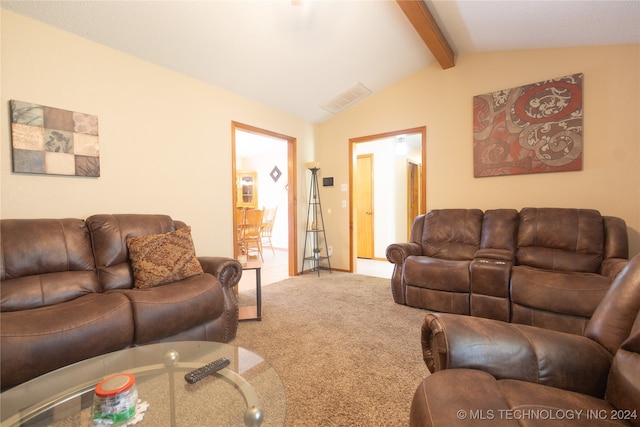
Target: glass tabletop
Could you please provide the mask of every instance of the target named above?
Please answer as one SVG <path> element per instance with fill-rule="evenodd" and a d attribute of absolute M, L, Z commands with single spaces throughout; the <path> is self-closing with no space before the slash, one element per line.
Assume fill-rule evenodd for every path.
<path fill-rule="evenodd" d="M 284 387 L 275 370 L 258 355 L 241 347 L 213 342 L 192 341 L 163 343 L 130 348 L 79 362 L 44 375 L 1 393 L 0 397 L 2 426 L 91 426 L 91 408 L 95 386 L 107 376 L 118 373 L 131 373 L 135 375 L 142 417 L 136 425 L 165 426 L 192 426 L 196 425 L 227 426 L 284 426 L 286 411 L 286 399 Z M 227 357 L 231 362 L 226 368 L 193 384 L 188 384 L 183 377 L 186 373 L 221 357 Z"/>

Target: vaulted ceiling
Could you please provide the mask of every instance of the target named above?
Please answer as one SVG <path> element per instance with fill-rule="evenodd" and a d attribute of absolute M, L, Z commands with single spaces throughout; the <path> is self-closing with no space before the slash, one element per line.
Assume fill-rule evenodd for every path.
<path fill-rule="evenodd" d="M 640 1 L 586 1 L 430 0 L 273 0 L 251 1 L 244 0 L 84 1 L 1 0 L 0 5 L 4 8 L 191 77 L 313 122 L 321 122 L 332 116 L 329 106 L 342 101 L 347 108 L 350 100 L 340 96 L 348 89 L 356 101 L 370 92 L 375 94 L 436 61 L 444 72 L 455 65 L 456 56 L 467 53 L 576 46 L 640 43 Z"/>

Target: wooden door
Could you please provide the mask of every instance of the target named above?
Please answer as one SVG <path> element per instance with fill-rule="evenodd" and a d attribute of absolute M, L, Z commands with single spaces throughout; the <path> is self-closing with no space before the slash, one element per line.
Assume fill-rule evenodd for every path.
<path fill-rule="evenodd" d="M 373 189 L 373 155 L 371 154 L 357 156 L 355 183 L 356 216 L 357 220 L 357 257 L 372 259 L 374 255 L 373 247 L 374 237 Z"/>
<path fill-rule="evenodd" d="M 408 190 L 407 199 L 407 241 L 409 241 L 413 222 L 420 212 L 420 200 L 421 188 L 420 165 L 409 160 L 407 171 L 407 180 L 408 178 L 407 186 Z"/>

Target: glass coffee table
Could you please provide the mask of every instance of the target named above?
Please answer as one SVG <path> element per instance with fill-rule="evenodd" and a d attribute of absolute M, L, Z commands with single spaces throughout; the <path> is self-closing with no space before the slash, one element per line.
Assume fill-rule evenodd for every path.
<path fill-rule="evenodd" d="M 95 386 L 105 377 L 118 373 L 131 373 L 135 376 L 141 407 L 147 406 L 138 425 L 161 426 L 190 426 L 201 425 L 224 426 L 283 426 L 286 418 L 286 397 L 284 387 L 275 370 L 258 355 L 241 347 L 215 342 L 190 341 L 162 343 L 130 348 L 79 362 L 44 375 L 0 393 L 1 426 L 91 426 L 91 409 Z M 183 377 L 186 373 L 221 357 L 227 357 L 231 362 L 227 367 L 193 384 L 187 383 Z"/>

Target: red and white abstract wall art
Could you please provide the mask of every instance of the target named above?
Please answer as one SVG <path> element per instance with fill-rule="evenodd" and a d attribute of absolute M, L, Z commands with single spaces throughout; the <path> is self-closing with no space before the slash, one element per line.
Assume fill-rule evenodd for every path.
<path fill-rule="evenodd" d="M 582 170 L 583 156 L 583 74 L 580 73 L 509 89 L 501 90 L 473 97 L 473 121 L 474 177 L 483 177 L 522 174 L 574 171 Z"/>

